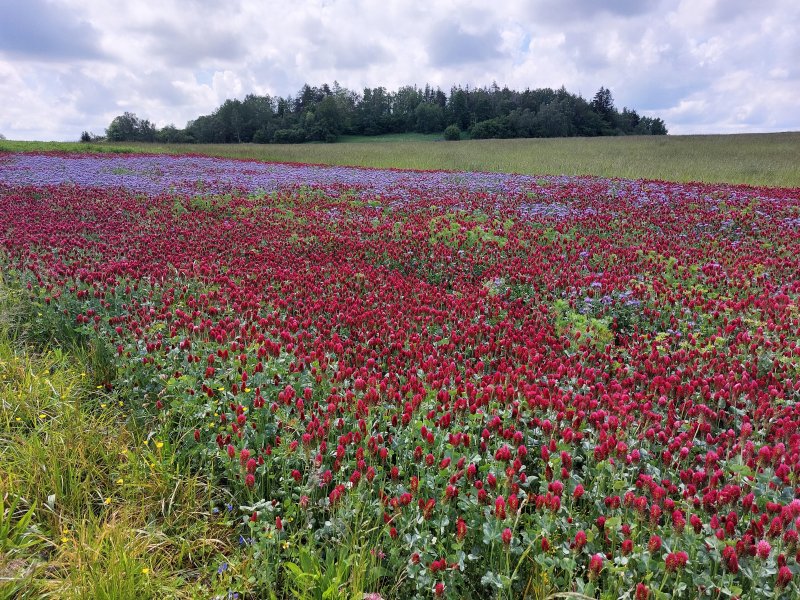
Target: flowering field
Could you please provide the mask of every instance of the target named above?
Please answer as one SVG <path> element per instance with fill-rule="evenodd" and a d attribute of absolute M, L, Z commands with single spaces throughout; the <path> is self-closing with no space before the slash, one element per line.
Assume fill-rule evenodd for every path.
<path fill-rule="evenodd" d="M 559 591 L 606 598 L 794 598 L 800 596 L 800 303 L 800 191 L 792 189 L 476 173 L 417 172 L 259 163 L 199 157 L 0 155 L 0 258 L 5 284 L 20 286 L 30 294 L 29 325 L 34 331 L 93 346 L 97 360 L 95 377 L 184 464 L 207 475 L 228 500 L 217 507 L 232 519 L 252 567 L 231 589 L 260 598 L 318 590 L 311 597 L 335 597 L 346 585 L 384 597 L 544 597 Z"/>

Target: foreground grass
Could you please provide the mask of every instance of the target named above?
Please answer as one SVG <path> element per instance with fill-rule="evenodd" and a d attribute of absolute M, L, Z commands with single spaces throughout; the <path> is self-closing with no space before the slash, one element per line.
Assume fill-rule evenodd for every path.
<path fill-rule="evenodd" d="M 277 539 L 264 550 L 243 541 L 239 507 L 212 474 L 200 474 L 187 466 L 167 439 L 153 434 L 147 419 L 135 418 L 137 399 L 115 395 L 96 383 L 108 379 L 108 361 L 92 344 L 59 327 L 38 328 L 35 323 L 53 323 L 26 302 L 23 290 L 7 284 L 0 272 L 0 600 L 35 598 L 122 600 L 175 598 L 220 600 L 232 598 L 309 599 L 363 598 L 365 591 L 375 590 L 386 577 L 374 553 L 381 533 L 361 506 L 346 508 L 347 520 L 340 523 L 340 542 L 332 554 L 315 545 L 304 531 Z M 399 584 L 390 579 L 387 588 Z"/>
<path fill-rule="evenodd" d="M 342 144 L 262 145 L 247 144 L 221 145 L 93 144 L 72 143 L 0 141 L 0 151 L 130 152 L 197 153 L 215 156 L 273 161 L 366 166 L 370 167 L 508 172 L 527 174 L 590 175 L 609 177 L 655 179 L 680 182 L 693 181 L 791 187 L 800 187 L 800 132 L 787 133 L 691 136 L 643 136 L 639 137 L 478 140 L 454 142 L 432 142 L 424 135 L 422 140 L 377 142 L 361 138 Z"/>
<path fill-rule="evenodd" d="M 211 488 L 204 479 L 177 464 L 169 447 L 156 439 L 148 439 L 146 432 L 128 425 L 123 402 L 96 389 L 92 382 L 91 362 L 78 348 L 71 352 L 55 347 L 34 352 L 33 348 L 13 341 L 3 322 L 8 316 L 8 290 L 0 288 L 0 360 L 0 598 L 89 598 L 108 599 L 213 597 L 214 583 L 208 575 L 209 568 L 236 550 L 229 545 L 230 529 L 211 515 Z"/>

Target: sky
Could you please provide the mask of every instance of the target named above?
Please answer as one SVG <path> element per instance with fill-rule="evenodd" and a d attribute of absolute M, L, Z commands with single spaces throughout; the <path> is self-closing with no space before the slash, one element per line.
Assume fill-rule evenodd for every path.
<path fill-rule="evenodd" d="M 132 3 L 103 0 L 0 0 L 0 134 L 11 140 L 77 140 L 84 129 L 101 135 L 114 117 L 128 110 L 161 126 L 172 124 L 182 128 L 189 120 L 211 112 L 227 98 L 243 98 L 247 93 L 292 96 L 305 84 L 333 83 L 360 92 L 366 87 L 439 86 L 447 92 L 452 85 L 488 86 L 493 83 L 519 90 L 561 86 L 590 100 L 601 85 L 611 90 L 617 108 L 629 107 L 644 115 L 663 118 L 671 134 L 739 133 L 800 130 L 800 2 L 796 0 L 321 0 L 138 0 Z"/>

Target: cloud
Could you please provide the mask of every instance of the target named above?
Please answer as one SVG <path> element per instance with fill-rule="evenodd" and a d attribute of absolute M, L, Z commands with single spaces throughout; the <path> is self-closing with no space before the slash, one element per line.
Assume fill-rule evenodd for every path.
<path fill-rule="evenodd" d="M 614 0 L 505 0 L 492 4 L 479 0 L 445 0 L 436 3 L 419 0 L 298 0 L 292 3 L 266 3 L 255 0 L 140 0 L 135 3 L 110 3 L 106 0 L 6 0 L 0 3 L 0 131 L 9 138 L 76 139 L 84 128 L 101 133 L 113 117 L 128 109 L 161 125 L 172 122 L 179 126 L 214 109 L 226 99 L 253 93 L 287 97 L 305 84 L 338 83 L 355 91 L 380 86 L 393 90 L 405 84 L 440 86 L 447 91 L 454 84 L 481 86 L 495 82 L 517 89 L 563 86 L 590 99 L 601 85 L 611 89 L 617 106 L 664 118 L 671 133 L 800 130 L 800 115 L 795 106 L 800 87 L 800 4 L 794 0 Z"/>
<path fill-rule="evenodd" d="M 501 39 L 497 31 L 491 30 L 478 33 L 471 33 L 462 29 L 460 25 L 451 21 L 442 21 L 433 27 L 428 39 L 427 49 L 430 60 L 430 64 L 436 67 L 444 67 L 482 62 L 503 56 L 498 49 Z"/>
<path fill-rule="evenodd" d="M 610 15 L 618 19 L 628 19 L 652 12 L 659 6 L 661 0 L 613 0 L 609 2 L 599 2 L 595 0 L 540 0 L 530 3 L 528 10 L 530 15 L 536 19 L 547 22 L 557 22 L 562 24 L 566 21 L 575 22 L 575 21 L 586 22 L 601 15 Z"/>
<path fill-rule="evenodd" d="M 338 29 L 335 23 L 316 15 L 311 15 L 304 19 L 300 28 L 304 40 L 298 49 L 298 54 L 311 68 L 340 70 L 345 71 L 366 69 L 372 66 L 387 63 L 392 55 L 379 41 L 371 36 L 369 31 L 360 32 L 351 26 Z"/>
<path fill-rule="evenodd" d="M 81 19 L 60 6 L 40 0 L 5 0 L 0 6 L 0 53 L 16 59 L 36 59 L 51 62 L 64 62 L 76 59 L 100 59 L 104 54 L 98 44 L 100 33 L 91 23 Z"/>
<path fill-rule="evenodd" d="M 204 24 L 198 29 L 181 28 L 171 24 L 162 22 L 145 28 L 140 31 L 147 44 L 147 54 L 153 58 L 161 65 L 194 68 L 202 66 L 208 61 L 215 63 L 232 63 L 240 60 L 248 53 L 244 37 L 236 31 L 222 29 Z"/>

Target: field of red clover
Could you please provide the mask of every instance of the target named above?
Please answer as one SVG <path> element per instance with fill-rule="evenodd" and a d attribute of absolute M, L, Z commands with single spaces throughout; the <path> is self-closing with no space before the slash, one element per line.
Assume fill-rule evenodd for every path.
<path fill-rule="evenodd" d="M 229 492 L 242 539 L 261 563 L 257 585 L 268 590 L 281 577 L 282 561 L 297 557 L 298 543 L 331 553 L 347 528 L 358 526 L 372 545 L 372 587 L 386 597 L 521 597 L 535 587 L 611 598 L 730 597 L 799 597 L 800 582 L 800 191 L 793 189 L 480 173 L 418 172 L 246 162 L 193 156 L 8 154 L 0 156 L 0 260 L 5 281 L 29 290 L 31 327 L 98 344 L 107 352 L 107 389 L 126 401 L 181 458 Z"/>

